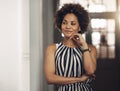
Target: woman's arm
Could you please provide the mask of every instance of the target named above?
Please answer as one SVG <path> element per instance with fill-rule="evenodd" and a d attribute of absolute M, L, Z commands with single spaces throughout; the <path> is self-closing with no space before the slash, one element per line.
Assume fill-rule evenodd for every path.
<path fill-rule="evenodd" d="M 94 74 L 94 73 L 96 69 L 96 61 L 97 53 L 96 48 L 92 45 L 87 45 L 87 43 L 84 43 L 83 45 L 83 49 L 88 49 L 89 47 L 90 51 L 87 51 L 83 52 L 84 68 L 86 72 L 86 74 L 91 75 L 89 74 Z"/>
<path fill-rule="evenodd" d="M 77 46 L 82 46 L 83 50 L 85 50 L 89 48 L 90 48 L 91 51 L 87 51 L 83 52 L 83 61 L 84 59 L 83 63 L 84 61 L 84 67 L 86 74 L 86 75 L 90 75 L 94 74 L 94 73 L 96 69 L 96 60 L 97 52 L 95 46 L 91 45 L 88 45 L 81 34 L 77 33 L 78 34 L 74 34 L 71 38 Z"/>
<path fill-rule="evenodd" d="M 55 57 L 54 54 L 55 56 L 56 45 L 54 44 L 49 46 L 48 47 L 46 50 L 45 59 L 44 68 L 46 79 L 49 84 L 70 84 L 78 82 L 80 82 L 84 81 L 88 79 L 88 76 L 84 75 L 81 77 L 75 78 L 77 77 L 69 77 L 59 76 L 55 74 L 55 69 L 56 71 L 55 64 L 55 59 L 54 61 Z"/>

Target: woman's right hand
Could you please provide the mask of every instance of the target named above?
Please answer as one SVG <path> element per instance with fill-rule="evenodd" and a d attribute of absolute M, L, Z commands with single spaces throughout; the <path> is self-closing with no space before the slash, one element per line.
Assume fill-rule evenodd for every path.
<path fill-rule="evenodd" d="M 89 78 L 89 76 L 85 75 L 83 75 L 80 77 L 82 82 L 87 81 Z"/>
<path fill-rule="evenodd" d="M 95 80 L 95 76 L 96 78 L 95 74 L 89 75 L 84 74 L 84 75 L 81 76 L 81 81 L 83 82 L 88 80 L 89 79 Z"/>

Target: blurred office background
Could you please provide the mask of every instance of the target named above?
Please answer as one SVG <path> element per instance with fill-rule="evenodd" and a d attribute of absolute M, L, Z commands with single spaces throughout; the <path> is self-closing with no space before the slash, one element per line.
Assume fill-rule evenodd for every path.
<path fill-rule="evenodd" d="M 60 8 L 65 3 L 80 3 L 84 8 L 90 12 L 90 17 L 91 21 L 88 30 L 89 30 L 84 36 L 87 42 L 96 46 L 98 54 L 97 57 L 97 64 L 96 79 L 93 83 L 95 91 L 120 91 L 120 86 L 119 88 L 120 80 L 120 70 L 119 72 L 120 64 L 120 0 L 0 0 L 0 91 L 55 91 L 54 85 L 48 85 L 45 79 L 43 70 L 44 58 L 45 50 L 48 44 L 60 41 L 62 38 L 59 32 L 55 30 L 53 22 L 54 20 L 54 14 L 56 10 Z"/>

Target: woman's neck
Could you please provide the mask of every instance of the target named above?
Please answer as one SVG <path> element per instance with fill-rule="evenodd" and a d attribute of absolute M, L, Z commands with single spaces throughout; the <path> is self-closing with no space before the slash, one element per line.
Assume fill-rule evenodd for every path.
<path fill-rule="evenodd" d="M 70 47 L 74 48 L 72 47 L 77 47 L 74 43 L 72 39 L 68 38 L 64 38 L 63 40 L 63 44 L 66 46 Z"/>

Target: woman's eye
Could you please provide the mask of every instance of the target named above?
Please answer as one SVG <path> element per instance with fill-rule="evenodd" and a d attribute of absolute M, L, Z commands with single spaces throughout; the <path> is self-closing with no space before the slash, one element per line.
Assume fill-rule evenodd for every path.
<path fill-rule="evenodd" d="M 74 23 L 70 24 L 73 25 L 77 25 Z"/>
<path fill-rule="evenodd" d="M 62 24 L 68 24 L 66 22 L 62 22 Z"/>

